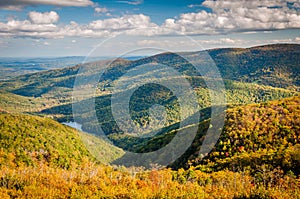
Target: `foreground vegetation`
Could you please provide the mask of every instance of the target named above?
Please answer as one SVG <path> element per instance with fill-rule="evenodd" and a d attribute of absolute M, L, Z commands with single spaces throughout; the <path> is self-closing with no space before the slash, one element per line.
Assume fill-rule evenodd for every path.
<path fill-rule="evenodd" d="M 282 175 L 279 170 L 278 173 L 265 173 L 273 183 L 265 184 L 257 177 L 251 177 L 247 172 L 241 173 L 233 172 L 225 170 L 208 174 L 194 169 L 173 171 L 169 169 L 160 169 L 144 170 L 140 168 L 129 168 L 93 165 L 91 162 L 83 162 L 80 166 L 71 168 L 68 170 L 50 167 L 42 164 L 36 167 L 20 167 L 14 168 L 2 167 L 0 173 L 0 196 L 2 199 L 11 198 L 111 198 L 285 198 L 287 199 L 299 197 L 300 192 L 299 181 L 295 176 L 289 175 Z"/>

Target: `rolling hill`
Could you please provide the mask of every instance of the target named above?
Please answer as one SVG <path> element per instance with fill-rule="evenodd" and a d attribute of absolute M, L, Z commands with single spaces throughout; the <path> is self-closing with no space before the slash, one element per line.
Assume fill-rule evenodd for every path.
<path fill-rule="evenodd" d="M 206 154 L 199 153 L 208 129 L 215 129 L 210 123 L 211 104 L 209 94 L 205 82 L 215 80 L 196 75 L 192 66 L 179 56 L 173 53 L 165 53 L 133 61 L 117 59 L 105 71 L 97 86 L 95 101 L 97 121 L 89 121 L 90 110 L 85 110 L 78 116 L 87 134 L 56 122 L 73 121 L 72 104 L 72 90 L 75 78 L 81 66 L 77 66 L 24 75 L 0 82 L 0 198 L 156 198 L 221 198 L 298 198 L 300 191 L 299 187 L 300 167 L 300 116 L 299 73 L 300 45 L 281 44 L 255 47 L 246 49 L 213 49 L 208 52 L 221 72 L 226 89 L 227 107 L 224 127 L 218 140 L 212 151 Z M 125 72 L 141 64 L 157 62 L 171 65 L 186 77 L 197 95 L 200 106 L 196 113 L 188 112 L 187 117 L 180 117 L 177 110 L 179 108 L 176 96 L 169 90 L 150 83 L 139 90 L 130 98 L 131 115 L 137 125 L 145 125 L 149 116 L 148 108 L 157 103 L 165 106 L 168 114 L 166 126 L 154 137 L 136 138 L 118 128 L 111 110 L 111 92 L 117 81 Z M 92 135 L 97 133 L 98 123 L 104 128 L 106 135 L 114 144 L 126 150 L 141 153 L 154 151 L 168 144 L 176 134 L 198 129 L 192 143 L 182 156 L 166 168 L 152 163 L 150 170 L 140 167 L 111 166 L 102 164 L 118 164 L 128 154 L 99 137 Z M 87 69 L 82 76 L 87 79 L 93 77 L 95 66 L 103 69 L 110 60 L 84 64 Z M 194 114 L 200 114 L 200 121 L 180 128 L 179 121 L 185 123 Z M 184 54 L 192 57 L 204 52 L 189 52 Z M 93 97 L 79 103 L 88 104 Z M 161 156 L 154 163 L 169 157 Z M 174 77 L 175 86 L 181 83 Z M 219 121 L 225 120 L 221 117 Z"/>
<path fill-rule="evenodd" d="M 96 161 L 106 164 L 122 155 L 122 151 L 110 145 L 101 139 L 78 131 L 72 128 L 61 124 L 48 118 L 43 118 L 36 116 L 17 114 L 8 114 L 2 113 L 0 116 L 0 140 L 1 160 L 0 165 L 35 165 L 39 162 L 42 162 L 54 167 L 70 168 L 73 165 L 79 165 L 84 160 Z"/>
<path fill-rule="evenodd" d="M 188 166 L 190 162 L 196 165 L 201 164 L 199 167 L 205 170 L 216 171 L 226 169 L 224 168 L 242 171 L 245 168 L 250 168 L 254 171 L 258 165 L 267 165 L 272 168 L 280 168 L 286 172 L 291 171 L 298 175 L 300 174 L 300 122 L 299 118 L 300 112 L 300 96 L 257 104 L 253 104 L 231 108 L 226 111 L 226 119 L 222 133 L 217 143 L 208 156 L 203 159 L 199 153 L 206 132 L 209 127 L 209 120 L 200 123 L 198 133 L 193 143 L 183 156 L 173 164 L 175 167 Z"/>
<path fill-rule="evenodd" d="M 152 138 L 146 139 L 142 142 L 138 142 L 137 140 L 126 135 L 110 135 L 117 136 L 116 140 L 125 148 L 129 151 L 140 153 L 155 151 L 168 144 L 174 137 L 177 133 L 192 131 L 198 126 L 198 131 L 194 140 L 191 145 L 182 156 L 172 163 L 171 167 L 175 169 L 186 168 L 193 166 L 200 170 L 208 172 L 217 171 L 228 169 L 234 171 L 238 171 L 249 170 L 254 173 L 263 165 L 267 166 L 269 170 L 280 169 L 286 173 L 291 172 L 296 175 L 300 175 L 300 121 L 299 117 L 300 113 L 300 96 L 294 96 L 296 97 L 256 104 L 251 104 L 229 108 L 226 112 L 224 127 L 217 143 L 209 154 L 199 154 L 200 150 L 208 129 L 211 128 L 209 115 L 210 109 L 201 111 L 202 120 L 197 124 L 181 128 L 176 124 L 163 128 L 161 132 L 156 136 Z M 143 166 L 144 162 L 139 163 Z M 157 159 L 158 163 L 161 160 Z"/>
<path fill-rule="evenodd" d="M 187 79 L 197 95 L 200 106 L 198 112 L 211 107 L 209 92 L 205 83 L 214 79 L 199 76 L 194 67 L 179 55 L 183 54 L 188 57 L 204 57 L 205 52 L 170 53 L 164 53 L 133 61 L 122 59 L 99 61 L 77 66 L 25 75 L 0 82 L 0 88 L 1 92 L 0 99 L 1 108 L 3 112 L 24 113 L 46 116 L 61 122 L 73 121 L 72 102 L 72 93 L 74 82 L 80 67 L 85 68 L 85 73 L 80 75 L 87 79 L 93 78 L 99 68 L 105 70 L 97 85 L 95 102 L 97 121 L 89 121 L 90 110 L 82 110 L 78 117 L 84 131 L 97 135 L 98 122 L 112 141 L 119 146 L 128 149 L 133 147 L 142 150 L 149 140 L 145 140 L 141 143 L 134 140 L 130 142 L 123 142 L 127 137 L 125 132 L 118 128 L 111 111 L 111 92 L 120 77 L 129 70 L 139 65 L 150 63 L 161 63 L 167 65 L 171 65 Z M 298 95 L 299 85 L 300 45 L 294 44 L 276 44 L 243 49 L 213 49 L 207 51 L 217 66 L 224 81 L 228 106 L 239 106 L 244 104 L 261 103 Z M 181 118 L 177 98 L 169 90 L 154 84 L 150 84 L 130 99 L 131 115 L 137 125 L 144 126 L 149 122 L 149 113 L 148 108 L 157 103 L 167 108 L 167 126 L 178 126 L 176 124 L 194 114 L 189 108 L 183 111 L 187 114 Z M 172 77 L 175 87 L 182 83 L 176 80 L 177 77 Z M 78 102 L 83 104 L 93 99 L 91 95 L 87 101 Z M 108 63 L 109 67 L 105 68 Z"/>
<path fill-rule="evenodd" d="M 39 97 L 57 89 L 61 89 L 69 92 L 73 86 L 76 74 L 78 73 L 79 67 L 87 67 L 90 72 L 84 75 L 88 76 L 92 75 L 93 67 L 102 68 L 109 66 L 103 74 L 100 83 L 106 82 L 106 84 L 111 84 L 128 70 L 142 64 L 151 63 L 160 63 L 172 66 L 183 74 L 193 74 L 194 68 L 186 60 L 179 56 L 181 54 L 192 57 L 198 54 L 201 59 L 201 54 L 208 53 L 218 68 L 223 79 L 233 80 L 241 82 L 250 82 L 270 86 L 297 90 L 300 85 L 299 79 L 300 49 L 300 45 L 296 44 L 276 44 L 243 49 L 236 49 L 232 48 L 224 49 L 214 49 L 206 51 L 182 53 L 177 54 L 171 53 L 164 53 L 140 59 L 135 61 L 131 61 L 122 59 L 116 59 L 110 64 L 111 60 L 93 62 L 89 64 L 81 65 L 60 69 L 19 76 L 6 81 L 1 81 L 0 88 L 21 95 Z M 198 81 L 196 86 L 202 83 Z"/>
<path fill-rule="evenodd" d="M 110 63 L 110 60 L 94 62 L 88 64 L 20 76 L 9 80 L 0 82 L 0 89 L 3 94 L 0 97 L 0 103 L 3 109 L 7 111 L 39 114 L 48 116 L 60 121 L 68 121 L 73 120 L 72 109 L 72 92 L 75 79 L 80 67 L 86 68 L 85 74 L 81 74 L 87 79 L 91 78 L 96 70 L 100 68 L 104 69 L 107 64 L 110 66 L 104 71 L 97 87 L 96 94 L 96 99 L 97 113 L 101 124 L 106 125 L 107 134 L 113 133 L 112 129 L 117 129 L 111 115 L 109 102 L 111 97 L 111 92 L 118 79 L 127 71 L 139 65 L 149 63 L 161 63 L 167 65 L 171 65 L 186 77 L 192 86 L 198 96 L 198 100 L 201 109 L 211 106 L 209 92 L 204 81 L 213 81 L 197 75 L 194 68 L 184 59 L 178 55 L 173 53 L 164 53 L 132 61 L 121 59 L 117 59 Z M 223 78 L 226 91 L 227 103 L 231 105 L 236 105 L 265 102 L 270 100 L 274 100 L 297 95 L 299 83 L 299 62 L 300 56 L 299 45 L 293 44 L 278 44 L 242 49 L 215 49 L 207 51 L 216 64 Z M 176 99 L 163 88 L 149 87 L 151 95 L 152 103 L 156 100 L 156 96 L 165 96 L 163 100 L 165 101 L 169 112 L 167 125 L 173 124 L 179 121 L 178 113 L 176 103 Z M 131 99 L 134 108 L 132 113 L 140 125 L 145 125 L 148 115 L 147 110 L 142 110 L 140 106 L 146 104 L 141 95 L 137 95 Z M 192 57 L 197 55 L 201 58 L 205 52 L 194 52 L 182 53 L 186 56 Z M 94 124 L 83 123 L 83 127 L 87 132 L 92 132 Z M 86 116 L 91 113 L 86 112 L 80 115 L 82 121 L 87 122 Z M 188 110 L 185 110 L 188 115 L 194 114 Z M 174 82 L 178 82 L 174 76 Z M 7 103 L 8 100 L 13 103 Z"/>

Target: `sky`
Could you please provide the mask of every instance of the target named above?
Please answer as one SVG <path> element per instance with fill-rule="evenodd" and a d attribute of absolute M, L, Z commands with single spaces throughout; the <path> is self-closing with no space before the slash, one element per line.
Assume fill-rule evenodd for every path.
<path fill-rule="evenodd" d="M 0 57 L 47 57 L 80 56 L 118 56 L 126 54 L 144 55 L 151 54 L 147 48 L 156 49 L 163 51 L 194 51 L 214 48 L 237 47 L 248 47 L 276 43 L 300 43 L 300 0 L 172 0 L 0 0 Z"/>

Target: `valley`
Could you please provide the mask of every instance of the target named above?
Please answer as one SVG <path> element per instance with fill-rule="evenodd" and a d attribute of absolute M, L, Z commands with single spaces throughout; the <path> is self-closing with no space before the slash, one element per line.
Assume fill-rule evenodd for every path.
<path fill-rule="evenodd" d="M 198 198 L 200 193 L 205 198 L 217 198 L 221 192 L 224 198 L 297 198 L 300 193 L 300 94 L 300 44 L 274 44 L 249 48 L 235 48 L 213 49 L 207 51 L 220 73 L 225 90 L 226 101 L 218 105 L 212 104 L 209 83 L 217 80 L 197 74 L 193 65 L 175 53 L 164 53 L 132 60 L 128 59 L 103 60 L 12 77 L 0 81 L 0 198 L 19 198 L 23 193 L 27 197 L 44 197 L 47 191 L 51 197 L 96 198 Z M 152 117 L 149 109 L 156 104 L 163 106 L 166 115 L 164 125 L 157 133 L 147 129 L 138 135 L 155 135 L 150 137 L 139 137 L 131 133 L 131 123 L 125 120 L 122 129 L 115 120 L 111 99 L 116 91 L 120 93 L 130 91 L 132 87 L 127 87 L 122 90 L 113 90 L 120 78 L 128 71 L 140 65 L 158 63 L 170 66 L 179 71 L 188 82 L 197 98 L 198 107 L 186 107 L 182 109 L 177 96 L 172 90 L 154 83 L 145 85 L 134 92 L 129 101 L 130 115 L 135 124 L 142 129 L 151 123 Z M 184 153 L 169 165 L 158 165 L 166 157 L 162 156 L 151 162 L 144 160 L 132 166 L 119 164 L 121 160 L 131 157 L 129 152 L 143 154 L 154 152 L 169 144 L 176 135 L 183 135 L 195 129 L 197 130 L 191 144 Z M 74 101 L 73 87 L 81 67 L 85 68 L 85 73 L 80 74 L 82 79 L 92 79 L 99 68 L 105 70 L 95 86 L 95 92 L 81 101 Z M 208 129 L 214 128 L 211 123 L 212 110 L 217 110 L 216 120 L 224 123 L 223 128 L 215 130 L 220 132 L 220 136 L 208 154 L 200 154 L 201 148 L 207 135 Z M 204 57 L 203 51 L 182 53 L 188 57 Z M 182 84 L 178 76 L 167 79 L 176 88 Z M 81 125 L 82 132 L 69 127 L 63 123 Z M 189 123 L 192 117 L 199 114 L 200 118 L 195 123 Z M 82 107 L 80 114 L 73 111 L 74 106 Z M 139 84 L 132 77 L 130 86 L 134 87 Z M 85 107 L 93 102 L 94 110 Z M 148 70 L 150 75 L 161 72 Z M 91 119 L 92 114 L 96 114 L 96 120 Z M 87 85 L 83 90 L 89 89 Z"/>

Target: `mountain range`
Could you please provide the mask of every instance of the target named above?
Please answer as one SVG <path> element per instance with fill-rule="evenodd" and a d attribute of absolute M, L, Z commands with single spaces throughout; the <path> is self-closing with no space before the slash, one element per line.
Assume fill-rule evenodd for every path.
<path fill-rule="evenodd" d="M 266 169 L 271 172 L 279 170 L 286 174 L 300 175 L 300 100 L 299 96 L 300 82 L 300 44 L 277 44 L 247 48 L 230 48 L 193 52 L 169 53 L 169 52 L 132 60 L 118 58 L 113 60 L 103 60 L 57 69 L 27 74 L 0 81 L 0 138 L 1 154 L 0 165 L 14 167 L 23 166 L 35 166 L 41 163 L 64 169 L 68 169 L 85 161 L 101 164 L 117 164 L 129 151 L 142 154 L 156 151 L 169 144 L 176 135 L 198 129 L 190 145 L 184 153 L 168 166 L 178 172 L 182 169 L 192 169 L 204 172 L 217 172 L 229 170 L 236 172 L 249 172 L 249 176 L 255 177 L 260 169 Z M 150 130 L 138 132 L 141 137 L 131 134 L 131 123 L 124 119 L 122 128 L 114 118 L 112 99 L 114 92 L 125 93 L 138 86 L 138 76 L 127 77 L 130 84 L 118 90 L 114 90 L 122 77 L 139 66 L 144 65 L 148 67 L 147 73 L 150 79 L 161 72 L 159 68 L 152 71 L 151 67 L 158 63 L 172 67 L 187 80 L 197 98 L 198 108 L 188 106 L 181 110 L 179 97 L 172 90 L 155 83 L 148 83 L 133 91 L 128 103 L 130 118 L 138 127 L 147 127 L 152 120 L 150 108 L 157 104 L 163 106 L 166 114 L 164 126 L 157 132 Z M 212 104 L 209 84 L 219 79 L 201 75 L 188 60 L 195 58 L 204 58 L 208 55 L 219 71 L 225 90 L 226 102 L 218 105 Z M 218 116 L 224 123 L 219 138 L 208 154 L 199 154 L 208 131 L 211 127 L 211 110 L 218 110 Z M 74 96 L 73 88 L 77 78 L 86 79 L 93 79 L 98 76 L 93 95 L 88 95 L 81 101 L 73 101 Z M 75 130 L 60 123 L 73 121 L 80 123 L 84 132 Z M 171 87 L 177 88 L 183 85 L 178 76 L 168 76 Z M 152 162 L 143 161 L 135 166 L 159 163 L 166 157 L 161 156 Z M 91 120 L 93 110 L 86 106 L 94 102 L 96 118 Z M 201 116 L 194 124 L 187 122 L 196 115 Z M 73 106 L 82 107 L 79 113 L 74 113 Z M 89 90 L 89 85 L 83 85 L 83 89 Z M 104 134 L 99 135 L 99 126 Z M 100 70 L 102 74 L 94 74 Z M 189 92 L 183 90 L 183 95 Z"/>

